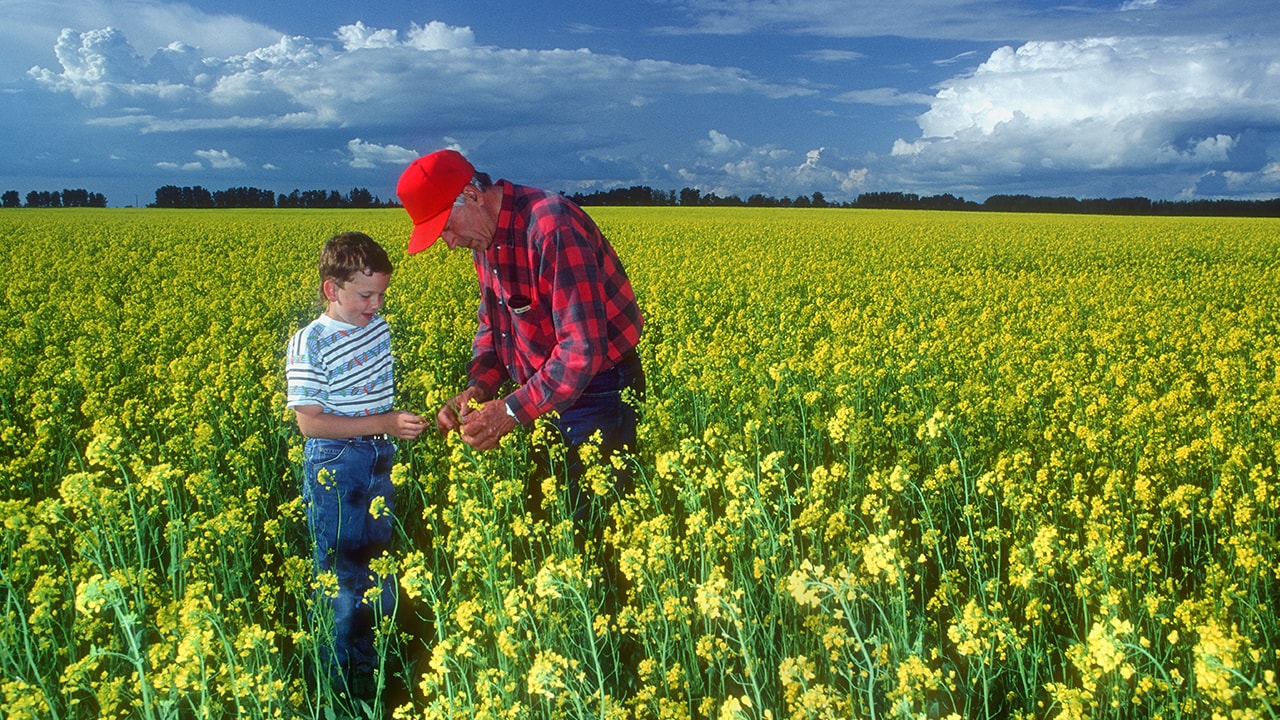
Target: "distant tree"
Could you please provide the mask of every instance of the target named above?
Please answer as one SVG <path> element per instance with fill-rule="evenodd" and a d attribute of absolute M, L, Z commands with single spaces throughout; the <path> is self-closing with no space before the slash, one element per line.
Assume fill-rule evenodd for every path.
<path fill-rule="evenodd" d="M 18 191 L 14 190 L 4 191 L 2 198 L 0 196 L 0 203 L 5 208 L 16 208 L 21 206 L 21 201 Z"/>
<path fill-rule="evenodd" d="M 106 207 L 106 197 L 98 193 L 94 193 L 84 189 L 63 189 L 61 195 L 63 207 Z"/>
<path fill-rule="evenodd" d="M 702 204 L 714 206 L 743 206 L 745 204 L 741 198 L 735 194 L 724 197 L 720 197 L 715 193 L 711 193 L 703 197 Z"/>
<path fill-rule="evenodd" d="M 180 187 L 169 185 L 156 189 L 156 201 L 153 207 L 162 208 L 210 208 L 215 207 L 213 196 L 211 192 L 200 186 L 189 187 L 189 186 Z"/>
<path fill-rule="evenodd" d="M 33 208 L 45 208 L 62 207 L 61 194 L 57 192 L 41 191 L 30 191 L 26 197 L 26 207 Z"/>
<path fill-rule="evenodd" d="M 215 207 L 222 208 L 274 208 L 276 204 L 275 192 L 252 187 L 238 187 L 213 192 L 213 202 Z"/>
<path fill-rule="evenodd" d="M 654 189 L 650 187 L 637 185 L 625 188 L 618 188 L 586 194 L 578 193 L 572 195 L 568 198 L 580 206 L 666 206 L 675 204 L 675 193 Z"/>
<path fill-rule="evenodd" d="M 697 189 L 685 187 L 679 193 L 679 204 L 683 206 L 695 206 L 700 204 L 701 192 Z"/>
<path fill-rule="evenodd" d="M 369 208 L 375 206 L 375 200 L 371 192 L 365 188 L 357 187 L 352 189 L 348 195 L 348 205 L 353 208 Z"/>

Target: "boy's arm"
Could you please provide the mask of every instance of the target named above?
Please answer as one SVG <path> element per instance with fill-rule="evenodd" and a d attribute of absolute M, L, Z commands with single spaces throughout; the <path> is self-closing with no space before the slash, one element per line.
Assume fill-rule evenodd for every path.
<path fill-rule="evenodd" d="M 380 414 L 356 417 L 349 417 L 323 412 L 322 407 L 318 405 L 302 405 L 294 408 L 299 428 L 304 436 L 315 438 L 341 439 L 364 435 L 387 434 L 403 440 L 415 439 L 426 428 L 426 421 L 421 417 L 405 411 L 392 411 Z"/>

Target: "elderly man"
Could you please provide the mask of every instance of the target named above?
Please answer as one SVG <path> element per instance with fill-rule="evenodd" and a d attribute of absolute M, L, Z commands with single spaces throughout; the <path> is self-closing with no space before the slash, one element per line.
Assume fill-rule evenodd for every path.
<path fill-rule="evenodd" d="M 636 445 L 636 413 L 626 389 L 642 396 L 645 375 L 636 348 L 644 324 L 630 281 L 613 247 L 583 210 L 559 194 L 502 180 L 494 182 L 457 151 L 442 150 L 417 159 L 401 174 L 396 193 L 415 224 L 407 251 L 417 254 L 442 237 L 449 248 L 471 249 L 481 293 L 468 386 L 437 412 L 437 425 L 441 432 L 459 431 L 466 442 L 479 449 L 491 449 L 511 430 L 551 411 L 568 447 L 570 500 L 575 519 L 582 520 L 589 507 L 591 489 L 578 487 L 582 469 L 575 450 L 599 430 L 603 456 Z M 515 381 L 515 390 L 497 398 L 507 380 Z"/>

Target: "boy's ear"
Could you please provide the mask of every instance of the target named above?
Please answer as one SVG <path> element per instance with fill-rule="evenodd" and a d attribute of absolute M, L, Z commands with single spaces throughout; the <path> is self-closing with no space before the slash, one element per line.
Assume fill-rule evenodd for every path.
<path fill-rule="evenodd" d="M 321 289 L 323 297 L 329 302 L 336 302 L 337 296 L 338 285 L 335 279 L 331 278 L 327 278 L 323 280 Z"/>

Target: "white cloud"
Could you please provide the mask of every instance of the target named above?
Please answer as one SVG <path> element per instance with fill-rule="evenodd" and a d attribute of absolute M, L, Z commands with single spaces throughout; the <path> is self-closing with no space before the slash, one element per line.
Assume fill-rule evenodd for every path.
<path fill-rule="evenodd" d="M 233 156 L 226 150 L 216 150 L 210 149 L 197 151 L 194 154 L 198 157 L 208 162 L 210 166 L 216 169 L 236 169 L 245 167 L 245 163 L 238 158 Z"/>
<path fill-rule="evenodd" d="M 105 116 L 121 110 L 145 132 L 224 128 L 334 128 L 349 125 L 412 125 L 430 121 L 440 128 L 481 124 L 523 114 L 529 121 L 578 122 L 594 111 L 645 105 L 635 99 L 676 95 L 753 94 L 775 98 L 813 94 L 814 90 L 762 82 L 737 69 L 600 55 L 587 50 L 510 50 L 475 46 L 471 30 L 435 22 L 412 27 L 405 41 L 395 31 L 366 27 L 361 22 L 339 29 L 342 50 L 298 36 L 281 36 L 273 43 L 231 57 L 201 57 L 192 47 L 174 43 L 143 59 L 119 30 L 65 31 L 59 38 L 57 56 L 62 69 L 34 68 L 28 74 L 46 89 L 70 93 Z"/>
<path fill-rule="evenodd" d="M 739 35 L 758 33 L 811 35 L 821 37 L 896 37 L 1004 41 L 1014 38 L 1060 40 L 1099 35 L 1165 35 L 1182 33 L 1273 34 L 1280 30 L 1280 17 L 1273 0 L 1181 0 L 1175 3 L 1158 0 L 1129 0 L 1109 3 L 1057 2 L 1028 3 L 1017 0 L 900 0 L 894 2 L 860 3 L 852 13 L 848 3 L 835 0 L 740 0 L 676 0 L 691 20 L 683 26 L 664 28 L 672 34 L 701 33 Z"/>
<path fill-rule="evenodd" d="M 875 105 L 879 106 L 924 105 L 931 104 L 935 99 L 931 96 L 919 93 L 904 93 L 895 88 L 877 88 L 865 90 L 848 91 L 833 97 L 834 102 Z"/>
<path fill-rule="evenodd" d="M 1035 42 L 998 49 L 974 73 L 945 82 L 918 121 L 922 136 L 914 141 L 901 139 L 894 145 L 893 155 L 936 167 L 970 167 L 977 173 L 1020 173 L 1042 168 L 1078 171 L 1128 169 L 1227 162 L 1237 147 L 1236 134 L 1244 127 L 1261 125 L 1280 130 L 1280 75 L 1272 50 L 1259 43 L 1241 40 L 1095 38 L 1076 41 Z"/>
<path fill-rule="evenodd" d="M 121 32 L 112 27 L 78 34 L 68 29 L 63 30 L 56 41 L 54 51 L 62 69 L 61 74 L 42 69 L 32 68 L 29 75 L 55 90 L 70 92 L 83 102 L 93 106 L 103 105 L 112 97 L 114 89 L 122 82 L 133 82 L 145 65 Z"/>
<path fill-rule="evenodd" d="M 755 193 L 774 197 L 808 195 L 817 190 L 829 196 L 833 193 L 854 194 L 865 187 L 870 171 L 864 167 L 852 167 L 849 161 L 822 147 L 800 154 L 770 145 L 754 147 L 712 129 L 707 140 L 701 143 L 700 148 L 705 154 L 701 162 L 680 169 L 672 174 L 681 181 L 704 190 L 722 195 L 737 194 L 743 199 Z"/>
<path fill-rule="evenodd" d="M 360 21 L 353 24 L 340 27 L 335 34 L 342 42 L 344 50 L 349 52 L 359 49 L 379 49 L 394 48 L 403 46 L 423 51 L 445 50 L 466 48 L 474 46 L 475 42 L 474 34 L 469 27 L 454 27 L 440 21 L 432 21 L 422 26 L 412 23 L 406 34 L 406 40 L 401 43 L 398 30 L 370 28 Z"/>
<path fill-rule="evenodd" d="M 861 61 L 867 59 L 867 55 L 863 53 L 854 51 L 830 49 L 820 49 L 801 54 L 801 57 L 816 63 L 837 63 Z"/>
<path fill-rule="evenodd" d="M 247 166 L 242 160 L 232 155 L 227 150 L 195 150 L 194 155 L 204 161 L 203 163 L 198 160 L 181 163 L 166 161 L 155 162 L 155 167 L 164 170 L 196 171 L 206 169 L 206 164 L 213 169 L 241 169 Z"/>
<path fill-rule="evenodd" d="M 947 58 L 932 61 L 933 65 L 941 67 L 957 64 L 963 61 L 968 61 L 977 55 L 977 51 L 967 51 L 957 55 Z"/>
<path fill-rule="evenodd" d="M 354 24 L 340 27 L 335 34 L 342 41 L 344 50 L 349 52 L 359 49 L 366 49 L 394 47 L 399 45 L 398 32 L 393 29 L 369 29 L 362 22 L 358 21 Z"/>
<path fill-rule="evenodd" d="M 474 35 L 469 27 L 453 27 L 438 21 L 432 21 L 423 26 L 412 24 L 408 34 L 407 45 L 419 50 L 442 50 L 466 48 L 474 45 L 475 41 Z"/>
<path fill-rule="evenodd" d="M 1224 171 L 1222 174 L 1226 181 L 1228 189 L 1234 191 L 1242 191 L 1265 194 L 1268 198 L 1276 196 L 1280 191 L 1280 161 L 1268 163 L 1262 170 L 1254 172 Z"/>
<path fill-rule="evenodd" d="M 708 139 L 702 142 L 702 147 L 708 154 L 717 155 L 735 154 L 743 151 L 747 146 L 743 143 L 733 139 L 725 134 L 713 129 L 708 132 Z"/>
<path fill-rule="evenodd" d="M 0 25 L 0 76 L 6 79 L 20 74 L 35 64 L 46 64 L 45 58 L 50 56 L 50 41 L 64 29 L 117 28 L 145 58 L 156 50 L 177 43 L 195 48 L 214 57 L 239 54 L 275 41 L 283 33 L 239 16 L 205 12 L 187 4 L 162 2 L 158 0 L 0 0 L 0 16 L 5 19 Z"/>
<path fill-rule="evenodd" d="M 358 137 L 348 142 L 347 147 L 351 155 L 350 166 L 354 168 L 373 168 L 379 165 L 407 165 L 422 154 L 397 145 L 380 145 L 365 142 Z"/>

